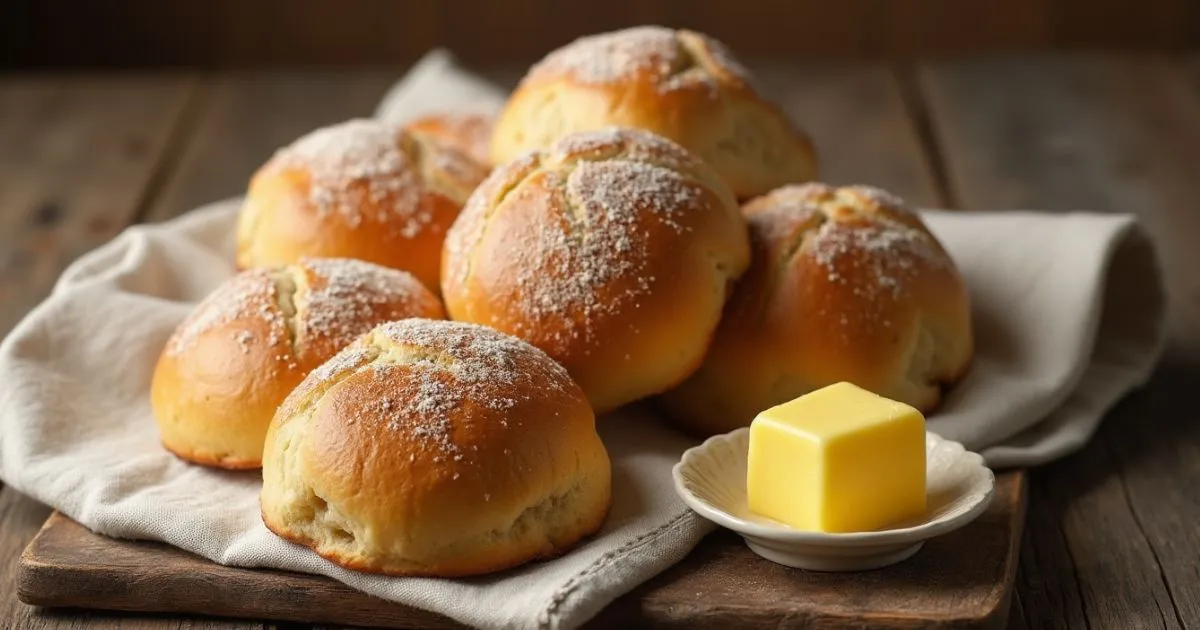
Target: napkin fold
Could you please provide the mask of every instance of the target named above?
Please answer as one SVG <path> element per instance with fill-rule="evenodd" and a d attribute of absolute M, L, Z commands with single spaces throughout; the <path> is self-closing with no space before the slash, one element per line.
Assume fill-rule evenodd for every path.
<path fill-rule="evenodd" d="M 172 330 L 204 295 L 232 274 L 233 234 L 239 200 L 222 201 L 160 225 L 136 226 L 70 265 L 47 298 L 0 343 L 0 475 L 6 483 L 101 533 L 117 537 L 160 540 L 224 564 L 324 574 L 375 596 L 442 613 L 463 623 L 486 628 L 574 628 L 616 598 L 683 558 L 712 527 L 687 509 L 673 493 L 670 468 L 693 441 L 661 425 L 650 412 L 635 405 L 600 419 L 599 427 L 613 462 L 614 506 L 603 531 L 564 557 L 481 578 L 456 580 L 381 577 L 344 570 L 271 534 L 262 524 L 256 506 L 261 477 L 256 472 L 223 472 L 184 464 L 161 449 L 147 394 L 155 359 Z M 1162 347 L 1164 301 L 1153 249 L 1131 215 L 1016 213 L 957 213 L 927 211 L 925 219 L 959 264 L 972 292 L 978 351 L 971 369 L 929 421 L 930 429 L 982 452 L 993 467 L 1041 464 L 1080 447 L 1092 434 L 1107 408 L 1147 378 Z M 383 100 L 375 115 L 398 122 L 438 107 L 489 111 L 502 103 L 502 92 L 457 68 L 451 55 L 437 50 L 421 61 Z"/>

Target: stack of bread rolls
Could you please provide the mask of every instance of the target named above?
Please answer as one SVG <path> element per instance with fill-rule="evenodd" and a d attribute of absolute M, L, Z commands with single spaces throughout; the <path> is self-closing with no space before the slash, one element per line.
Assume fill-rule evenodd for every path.
<path fill-rule="evenodd" d="M 395 575 L 462 576 L 492 572 L 563 553 L 602 527 L 612 499 L 611 469 L 595 416 L 637 401 L 652 400 L 697 437 L 745 426 L 758 411 L 828 384 L 846 380 L 929 411 L 969 364 L 973 348 L 966 288 L 950 257 L 911 209 L 893 195 L 867 186 L 833 187 L 816 182 L 816 158 L 809 138 L 758 92 L 750 74 L 720 42 L 698 32 L 640 27 L 578 39 L 534 64 L 497 117 L 442 111 L 402 125 L 358 119 L 314 131 L 277 152 L 252 178 L 237 224 L 237 275 L 213 292 L 178 328 L 162 352 L 152 383 L 152 405 L 165 447 L 190 463 L 226 468 L 263 468 L 262 517 L 272 531 L 348 568 Z"/>

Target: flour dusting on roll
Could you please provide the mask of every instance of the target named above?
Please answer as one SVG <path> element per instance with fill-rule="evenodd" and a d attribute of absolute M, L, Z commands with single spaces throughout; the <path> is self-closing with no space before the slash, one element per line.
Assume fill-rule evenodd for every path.
<path fill-rule="evenodd" d="M 750 227 L 754 253 L 751 266 L 735 290 L 703 367 L 686 382 L 661 399 L 677 421 L 700 434 L 722 433 L 749 424 L 758 412 L 830 384 L 846 381 L 927 412 L 937 407 L 945 388 L 957 381 L 967 369 L 974 350 L 967 288 L 952 259 L 920 219 L 896 196 L 872 187 L 810 184 L 784 187 L 746 204 L 743 209 Z"/>
<path fill-rule="evenodd" d="M 601 527 L 611 502 L 611 467 L 585 396 L 560 365 L 529 344 L 485 327 L 455 322 L 413 319 L 381 325 L 310 374 L 282 404 L 271 425 L 264 456 L 262 516 L 270 530 L 348 568 L 395 575 L 460 576 L 488 573 L 562 553 Z"/>
<path fill-rule="evenodd" d="M 302 257 L 343 257 L 359 259 L 411 272 L 433 291 L 437 290 L 441 249 L 445 234 L 474 187 L 486 176 L 486 168 L 430 135 L 410 132 L 380 121 L 357 119 L 313 131 L 280 150 L 254 176 L 238 219 L 238 266 L 245 268 L 293 263 Z"/>
<path fill-rule="evenodd" d="M 654 26 L 642 26 L 580 38 L 554 51 L 530 69 L 497 118 L 491 144 L 491 160 L 499 165 L 531 149 L 545 149 L 565 135 L 613 126 L 644 129 L 673 140 L 710 163 L 741 200 L 758 195 L 783 184 L 813 180 L 818 172 L 811 139 L 757 92 L 748 72 L 722 43 L 702 33 Z"/>
<path fill-rule="evenodd" d="M 220 285 L 176 329 L 160 355 L 151 384 L 151 403 L 164 446 L 181 457 L 193 462 L 225 468 L 254 468 L 260 466 L 266 429 L 279 403 L 310 371 L 379 323 L 411 317 L 442 318 L 445 312 L 436 297 L 409 273 L 350 259 L 305 259 L 294 265 L 246 270 Z"/>
<path fill-rule="evenodd" d="M 563 364 L 587 394 L 598 413 L 662 391 L 680 382 L 698 367 L 717 323 L 730 286 L 749 263 L 748 233 L 731 193 L 709 166 L 677 144 L 644 131 L 615 128 L 569 135 L 542 151 L 533 152 L 497 168 L 471 198 L 447 237 L 442 290 L 452 319 L 487 325 L 529 341 Z"/>

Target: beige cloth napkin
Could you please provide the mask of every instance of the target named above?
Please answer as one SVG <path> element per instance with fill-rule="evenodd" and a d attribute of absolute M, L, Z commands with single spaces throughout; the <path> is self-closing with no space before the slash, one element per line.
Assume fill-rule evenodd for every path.
<path fill-rule="evenodd" d="M 223 564 L 323 573 L 373 595 L 445 614 L 467 624 L 489 628 L 568 628 L 580 625 L 614 599 L 684 557 L 711 527 L 686 509 L 672 491 L 670 468 L 691 441 L 661 426 L 643 410 L 631 407 L 599 423 L 614 464 L 614 508 L 601 534 L 564 557 L 484 578 L 455 580 L 385 578 L 346 571 L 270 534 L 260 522 L 257 505 L 259 474 L 223 472 L 185 465 L 160 447 L 147 396 L 153 363 L 172 329 L 205 294 L 230 275 L 237 200 L 230 199 L 161 225 L 134 227 L 69 267 L 45 302 L 32 311 L 0 345 L 0 476 L 5 482 L 102 533 L 120 537 L 161 540 Z M 929 420 L 933 430 L 983 452 L 995 466 L 1039 464 L 1070 451 L 1090 437 L 1105 410 L 1148 375 L 1160 349 L 1163 305 L 1152 251 L 1129 215 L 929 212 L 926 219 L 960 264 L 975 297 L 979 354 L 969 376 L 953 390 L 943 410 Z M 501 96 L 495 89 L 455 69 L 448 54 L 428 56 L 384 101 L 379 114 L 399 120 L 432 103 L 490 108 Z"/>

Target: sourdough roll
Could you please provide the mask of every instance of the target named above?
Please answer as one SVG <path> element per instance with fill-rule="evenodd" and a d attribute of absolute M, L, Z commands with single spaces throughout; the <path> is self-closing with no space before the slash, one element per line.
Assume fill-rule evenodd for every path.
<path fill-rule="evenodd" d="M 748 425 L 758 412 L 830 384 L 845 381 L 928 412 L 938 405 L 944 387 L 956 381 L 967 369 L 973 350 L 968 291 L 952 260 L 919 218 L 898 198 L 877 189 L 861 186 L 835 188 L 818 183 L 780 188 L 743 206 L 753 242 L 753 262 L 729 301 L 724 319 L 702 368 L 683 385 L 662 397 L 671 415 L 700 435 L 717 433 Z"/>
<path fill-rule="evenodd" d="M 749 249 L 747 230 L 730 191 L 706 164 L 674 143 L 644 131 L 616 128 L 567 135 L 543 151 L 534 151 L 495 169 L 472 197 L 447 237 L 443 271 L 443 296 L 452 319 L 488 325 L 530 342 L 564 365 L 586 393 L 597 414 L 672 387 L 698 367 L 718 322 L 729 286 L 748 265 Z"/>
<path fill-rule="evenodd" d="M 381 322 L 410 317 L 443 318 L 445 313 L 436 297 L 410 274 L 360 261 L 345 259 L 304 259 L 294 265 L 246 270 L 219 286 L 174 331 L 158 359 L 151 386 L 151 403 L 164 446 L 182 458 L 199 464 L 232 469 L 260 467 L 266 429 L 278 405 L 306 374 Z"/>
<path fill-rule="evenodd" d="M 483 113 L 444 111 L 421 116 L 404 125 L 405 129 L 415 134 L 425 136 L 442 145 L 456 150 L 482 165 L 490 165 L 490 143 L 495 117 Z"/>
<path fill-rule="evenodd" d="M 253 177 L 239 217 L 237 231 L 237 264 L 242 268 L 293 263 L 305 256 L 355 258 L 410 272 L 432 290 L 437 291 L 441 248 L 446 232 L 475 186 L 486 176 L 486 169 L 455 149 L 420 134 L 411 133 L 380 121 L 356 119 L 314 131 L 276 153 Z"/>
<path fill-rule="evenodd" d="M 601 527 L 611 502 L 611 465 L 584 394 L 557 363 L 529 344 L 485 327 L 461 323 L 411 319 L 380 326 L 310 374 L 284 402 L 271 425 L 265 450 L 261 504 L 263 521 L 272 531 L 348 568 L 391 575 L 460 576 L 481 574 L 560 554 Z"/>
<path fill-rule="evenodd" d="M 493 163 L 509 161 L 528 149 L 543 149 L 565 134 L 612 126 L 641 128 L 674 140 L 711 164 L 742 200 L 784 184 L 815 179 L 816 161 L 810 139 L 755 90 L 748 73 L 723 44 L 701 33 L 653 26 L 643 26 L 581 38 L 553 52 L 530 69 L 498 117 L 491 145 Z"/>

